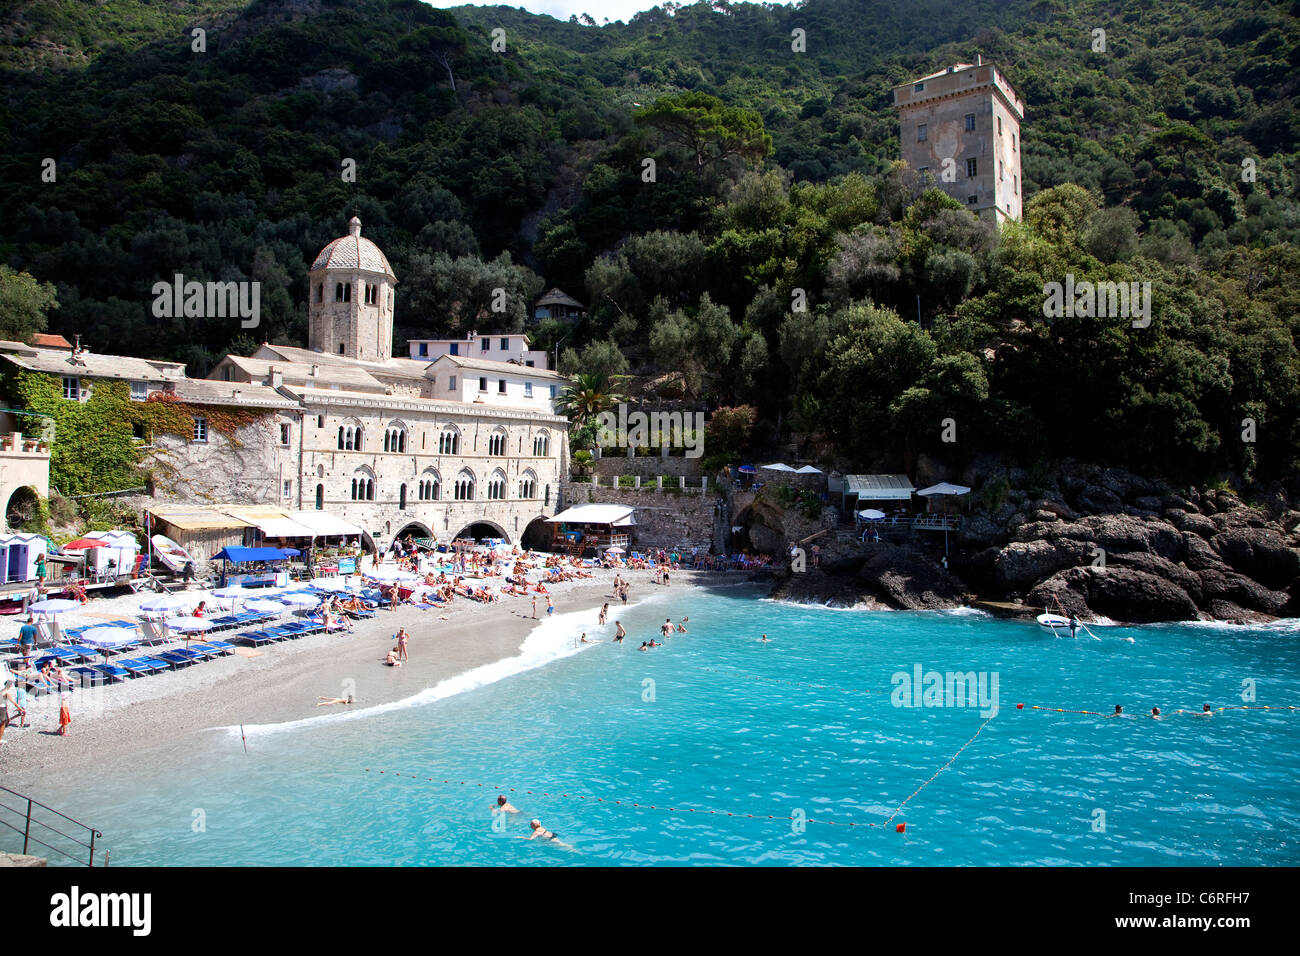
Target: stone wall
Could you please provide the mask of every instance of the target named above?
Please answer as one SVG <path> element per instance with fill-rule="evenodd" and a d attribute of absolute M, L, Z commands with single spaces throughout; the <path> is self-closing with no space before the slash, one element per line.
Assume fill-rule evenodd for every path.
<path fill-rule="evenodd" d="M 605 450 L 601 458 L 592 461 L 592 470 L 594 474 L 604 477 L 628 475 L 638 475 L 652 478 L 659 475 L 684 476 L 697 479 L 696 484 L 701 473 L 699 467 L 702 458 L 689 458 L 682 456 L 661 456 L 657 450 L 652 449 L 653 454 L 647 456 L 630 458 L 620 449 Z"/>
<path fill-rule="evenodd" d="M 589 484 L 568 482 L 564 486 L 564 506 L 570 507 L 591 503 L 611 503 L 634 507 L 637 524 L 633 540 L 636 550 L 652 548 L 700 548 L 707 552 L 713 546 L 715 526 L 720 500 L 712 492 L 683 494 L 645 489 L 640 490 L 593 487 Z"/>

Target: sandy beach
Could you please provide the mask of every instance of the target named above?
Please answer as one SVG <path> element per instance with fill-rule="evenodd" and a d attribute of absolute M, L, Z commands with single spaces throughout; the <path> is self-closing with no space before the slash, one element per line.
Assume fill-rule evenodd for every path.
<path fill-rule="evenodd" d="M 546 618 L 544 594 L 533 620 L 531 598 L 505 596 L 498 602 L 483 604 L 459 598 L 444 610 L 422 610 L 409 604 L 356 623 L 350 632 L 311 635 L 254 650 L 241 647 L 237 653 L 174 671 L 73 692 L 69 735 L 58 736 L 58 695 L 29 698 L 28 728 L 12 722 L 0 747 L 0 771 L 7 787 L 40 789 L 41 781 L 68 768 L 92 762 L 110 772 L 128 771 L 137 761 L 166 759 L 168 749 L 189 747 L 189 736 L 219 727 L 277 723 L 337 712 L 344 706 L 316 707 L 317 696 L 356 697 L 356 706 L 367 707 L 405 699 L 476 667 L 515 656 L 532 628 Z M 610 602 L 609 629 L 622 605 L 612 594 L 613 571 L 596 569 L 594 578 L 548 584 L 557 614 L 589 610 L 593 633 L 600 604 Z M 148 594 L 97 600 L 66 616 L 66 626 L 129 615 Z M 632 583 L 629 605 L 663 590 L 649 571 L 620 571 Z M 398 669 L 382 664 L 399 626 L 410 632 L 409 661 Z M 672 592 L 686 593 L 694 581 L 718 576 L 684 571 L 674 574 Z M 20 622 L 11 619 L 0 624 L 0 638 L 16 632 Z M 231 632 L 213 633 L 214 638 L 227 639 Z M 193 590 L 196 602 L 205 595 Z"/>

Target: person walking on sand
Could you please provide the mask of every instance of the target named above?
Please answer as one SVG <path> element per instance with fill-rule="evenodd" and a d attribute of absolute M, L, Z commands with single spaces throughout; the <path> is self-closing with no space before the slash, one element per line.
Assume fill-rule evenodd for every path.
<path fill-rule="evenodd" d="M 396 635 L 397 639 L 399 654 L 399 658 L 404 661 L 409 660 L 407 650 L 407 646 L 409 639 L 409 635 L 405 628 L 401 627 Z"/>
<path fill-rule="evenodd" d="M 70 708 L 71 694 L 64 691 L 61 695 L 61 703 L 58 721 L 59 721 L 59 736 L 67 736 L 67 727 L 71 723 Z"/>
<path fill-rule="evenodd" d="M 626 635 L 626 632 L 620 621 L 616 621 L 616 634 L 613 641 L 621 644 Z"/>
<path fill-rule="evenodd" d="M 11 720 L 11 711 L 17 713 L 24 720 L 27 712 L 18 703 L 14 690 L 15 681 L 9 680 L 4 683 L 3 691 L 0 691 L 0 744 L 3 744 L 4 734 Z"/>
<path fill-rule="evenodd" d="M 29 615 L 26 621 L 19 630 L 19 647 L 24 659 L 24 665 L 29 667 L 31 656 L 35 648 L 39 635 L 38 631 L 34 623 L 34 616 Z"/>
<path fill-rule="evenodd" d="M 537 598 L 535 593 L 532 597 L 532 618 L 535 619 L 537 618 Z"/>

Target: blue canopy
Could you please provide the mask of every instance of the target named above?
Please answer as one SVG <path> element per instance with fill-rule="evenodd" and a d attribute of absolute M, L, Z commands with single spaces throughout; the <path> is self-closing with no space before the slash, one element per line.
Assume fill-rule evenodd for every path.
<path fill-rule="evenodd" d="M 301 551 L 291 548 L 280 549 L 269 547 L 245 547 L 231 546 L 225 548 L 214 556 L 215 559 L 237 562 L 270 561 L 286 560 L 290 557 L 299 555 Z"/>

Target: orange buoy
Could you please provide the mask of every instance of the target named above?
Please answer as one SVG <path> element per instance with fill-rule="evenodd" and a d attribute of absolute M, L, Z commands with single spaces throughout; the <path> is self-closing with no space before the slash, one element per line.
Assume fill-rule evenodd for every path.
<path fill-rule="evenodd" d="M 1024 703 L 1020 703 L 1018 704 L 1017 705 L 1017 709 L 1021 709 L 1021 711 L 1024 707 Z"/>
<path fill-rule="evenodd" d="M 900 833 L 905 832 L 906 827 L 906 823 L 901 823 L 896 826 L 896 832 Z"/>

